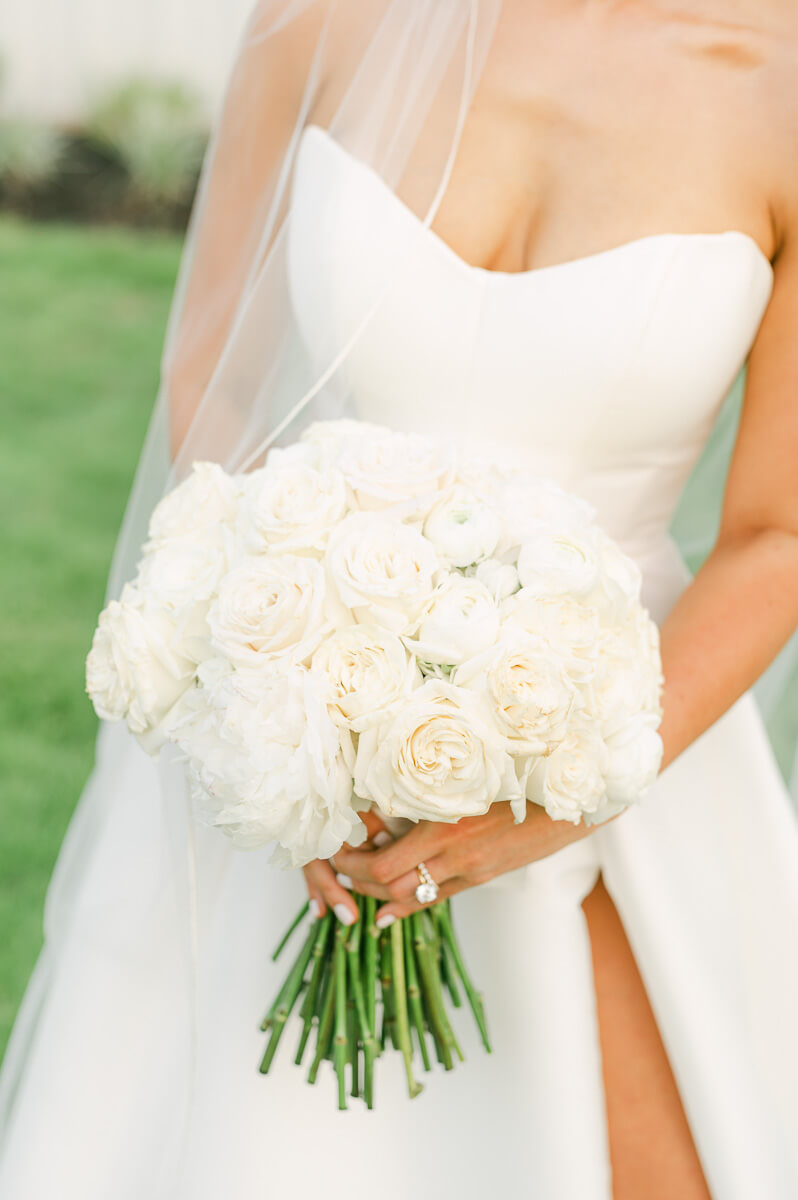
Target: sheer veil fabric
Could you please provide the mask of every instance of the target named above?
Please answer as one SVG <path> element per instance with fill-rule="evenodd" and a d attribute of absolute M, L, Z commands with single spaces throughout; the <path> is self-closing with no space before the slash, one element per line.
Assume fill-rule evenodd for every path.
<path fill-rule="evenodd" d="M 407 241 L 381 258 L 380 268 L 360 291 L 359 309 L 343 325 L 330 314 L 329 333 L 310 353 L 297 325 L 289 294 L 288 238 L 292 175 L 301 134 L 311 124 L 327 130 L 350 154 L 370 166 L 418 218 L 419 244 L 434 220 L 453 170 L 460 140 L 490 54 L 502 0 L 260 0 L 247 24 L 208 151 L 184 249 L 164 346 L 161 385 L 112 564 L 107 597 L 115 597 L 134 570 L 152 506 L 199 460 L 215 460 L 232 471 L 260 463 L 267 447 L 294 441 L 311 420 L 350 413 L 345 369 L 348 356 L 409 261 Z M 106 903 L 91 911 L 96 944 L 121 945 L 134 960 L 146 962 L 148 919 L 170 929 L 173 954 L 150 967 L 167 979 L 170 1010 L 153 1012 L 153 1019 L 174 1027 L 171 1069 L 185 1077 L 186 1119 L 192 1101 L 196 1042 L 199 957 L 212 914 L 213 883 L 234 851 L 218 832 L 195 826 L 181 767 L 168 756 L 151 770 L 152 792 L 141 799 L 139 829 L 117 831 L 147 852 L 129 867 L 129 877 L 106 881 Z M 18 1017 L 0 1077 L 0 1150 L 43 1007 L 77 913 L 84 914 L 89 879 L 96 886 L 95 849 L 114 819 L 114 797 L 125 784 L 127 767 L 141 752 L 120 727 L 104 727 L 99 733 L 96 765 L 68 831 L 48 892 L 45 913 L 45 944 Z M 772 714 L 793 673 L 792 655 L 784 655 L 767 677 L 762 693 Z M 698 556 L 709 547 L 712 531 L 693 521 L 689 549 Z M 466 360 L 453 364 L 449 387 L 456 392 L 468 367 Z M 164 1151 L 164 1189 L 175 1165 Z"/>

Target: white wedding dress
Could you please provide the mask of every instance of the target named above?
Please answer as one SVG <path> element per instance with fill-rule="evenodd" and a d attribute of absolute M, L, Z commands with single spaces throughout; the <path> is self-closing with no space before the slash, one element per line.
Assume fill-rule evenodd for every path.
<path fill-rule="evenodd" d="M 287 1036 L 268 1079 L 256 1072 L 264 1041 L 257 1025 L 285 966 L 271 965 L 268 954 L 304 893 L 301 875 L 268 868 L 266 852 L 232 852 L 216 830 L 197 829 L 207 869 L 196 881 L 204 937 L 195 951 L 199 1000 L 190 1110 L 185 1113 L 187 1005 L 181 985 L 186 940 L 155 845 L 163 845 L 163 813 L 153 765 L 119 727 L 102 733 L 100 756 L 118 761 L 117 789 L 88 806 L 100 830 L 93 860 L 81 864 L 81 892 L 57 963 L 42 964 L 30 983 L 27 1027 L 14 1035 L 30 1044 L 0 1162 L 0 1195 L 5 1200 L 251 1200 L 274 1196 L 476 1199 L 505 1193 L 549 1200 L 609 1200 L 611 1188 L 589 940 L 580 904 L 601 873 L 621 915 L 651 999 L 713 1197 L 717 1200 L 794 1200 L 798 1195 L 798 840 L 795 818 L 751 696 L 745 697 L 661 776 L 647 798 L 617 821 L 556 855 L 455 899 L 455 913 L 473 973 L 485 996 L 495 1053 L 485 1056 L 465 1017 L 460 1024 L 468 1061 L 450 1075 L 435 1070 L 421 1098 L 409 1103 L 398 1063 L 379 1063 L 377 1111 L 336 1112 L 330 1076 L 311 1089 L 293 1063 L 293 1034 Z M 322 130 L 311 126 L 304 134 L 296 169 L 289 247 L 291 291 L 303 337 L 323 362 L 327 337 L 335 343 L 385 268 L 407 257 L 407 266 L 352 351 L 346 371 L 358 417 L 402 429 L 441 434 L 555 477 L 596 504 L 600 520 L 644 570 L 646 603 L 660 620 L 689 578 L 667 531 L 680 492 L 703 446 L 721 401 L 747 355 L 772 293 L 773 269 L 752 238 L 739 232 L 656 235 L 558 265 L 512 275 L 471 267 L 425 227 L 380 179 Z M 58 870 L 47 901 L 50 927 L 58 923 Z M 460 364 L 462 388 L 451 389 L 452 366 Z"/>

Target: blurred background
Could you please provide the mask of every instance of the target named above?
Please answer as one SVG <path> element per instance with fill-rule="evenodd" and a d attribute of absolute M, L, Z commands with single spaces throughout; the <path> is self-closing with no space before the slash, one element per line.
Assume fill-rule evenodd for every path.
<path fill-rule="evenodd" d="M 162 339 L 183 236 L 207 136 L 250 0 L 141 0 L 124 6 L 101 0 L 29 0 L 0 8 L 0 408 L 4 436 L 0 442 L 0 877 L 0 1057 L 40 945 L 44 896 L 59 846 L 92 762 L 96 721 L 83 689 L 84 662 L 103 597 L 110 557 L 156 391 Z M 732 389 L 707 453 L 696 471 L 675 523 L 693 568 L 705 550 L 695 533 L 713 511 L 727 463 L 723 449 L 735 424 L 744 382 L 742 375 Z M 798 711 L 795 697 L 781 708 L 774 732 L 778 752 L 785 761 Z"/>

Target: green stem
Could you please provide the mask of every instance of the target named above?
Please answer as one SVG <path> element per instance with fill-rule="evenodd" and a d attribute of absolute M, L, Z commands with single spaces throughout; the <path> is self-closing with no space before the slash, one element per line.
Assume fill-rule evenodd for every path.
<path fill-rule="evenodd" d="M 361 945 L 365 934 L 365 945 L 366 967 L 368 971 L 368 956 L 372 945 L 376 951 L 376 940 L 369 937 L 369 931 L 365 929 L 365 914 L 366 906 L 362 905 L 359 897 L 360 919 L 353 927 L 347 942 L 347 953 L 350 984 L 357 1022 L 357 1026 L 364 1053 L 364 1094 L 368 1108 L 373 1107 L 373 1064 L 380 1051 L 375 1035 L 375 1028 L 370 1016 L 363 987 L 361 955 Z M 376 977 L 373 981 L 373 987 L 376 995 Z M 376 970 L 376 958 L 373 964 Z"/>
<path fill-rule="evenodd" d="M 317 1030 L 317 1041 L 313 1060 L 308 1076 L 308 1082 L 314 1085 L 321 1062 L 327 1055 L 327 1048 L 330 1042 L 333 1031 L 335 1008 L 335 969 L 331 967 L 327 973 L 324 986 L 324 997 L 321 1008 Z"/>
<path fill-rule="evenodd" d="M 291 970 L 281 991 L 278 1005 L 270 1016 L 269 1023 L 271 1030 L 269 1041 L 260 1066 L 261 1073 L 267 1073 L 270 1067 L 287 1021 L 301 989 L 306 969 L 312 953 L 317 934 L 315 927 L 308 936 L 300 954 Z"/>
<path fill-rule="evenodd" d="M 383 1006 L 383 1018 L 381 1036 L 381 1048 L 384 1049 L 389 1035 L 394 1048 L 398 1049 L 395 1031 L 394 992 L 392 972 L 392 960 L 390 942 L 388 934 L 383 934 L 380 945 L 381 969 L 381 986 Z"/>
<path fill-rule="evenodd" d="M 441 906 L 440 925 L 445 944 L 448 945 L 458 973 L 460 977 L 481 1036 L 484 1047 L 490 1054 L 491 1050 L 482 998 L 474 985 L 466 968 L 454 927 L 448 902 Z"/>
<path fill-rule="evenodd" d="M 328 911 L 319 923 L 312 951 L 313 964 L 309 986 L 303 1002 L 302 1013 L 304 1024 L 295 1059 L 297 1065 L 301 1064 L 307 1043 L 317 1011 L 321 980 L 324 972 L 327 946 L 333 915 Z"/>
<path fill-rule="evenodd" d="M 426 1041 L 421 993 L 418 980 L 418 970 L 415 955 L 412 932 L 412 922 L 405 918 L 401 923 L 403 931 L 406 969 L 408 1003 L 411 1020 L 416 1032 L 425 1071 L 430 1071 L 431 1067 Z"/>
<path fill-rule="evenodd" d="M 346 944 L 348 927 L 339 923 L 335 935 L 334 958 L 335 1012 L 334 1064 L 338 1082 L 338 1110 L 346 1110 L 346 1068 L 348 1055 L 346 965 Z"/>
<path fill-rule="evenodd" d="M 444 904 L 438 904 L 430 910 L 436 929 L 439 945 L 442 978 L 454 1007 L 458 1008 L 462 1007 L 462 999 L 457 982 L 457 971 L 451 944 L 445 934 L 443 926 Z"/>
<path fill-rule="evenodd" d="M 416 1081 L 413 1071 L 413 1053 L 408 1015 L 407 990 L 405 973 L 402 922 L 396 920 L 390 928 L 394 995 L 398 1044 L 404 1060 L 409 1094 L 412 1100 L 423 1090 L 423 1085 Z"/>
<path fill-rule="evenodd" d="M 272 961 L 276 961 L 295 930 L 309 911 L 309 901 L 307 901 L 296 915 L 272 955 Z"/>
<path fill-rule="evenodd" d="M 376 926 L 375 921 L 377 906 L 377 900 L 373 897 L 366 897 L 362 919 L 364 923 L 365 947 L 364 953 L 366 1010 L 368 1026 L 372 1031 L 376 1033 L 376 1013 L 379 946 L 380 931 Z"/>
<path fill-rule="evenodd" d="M 445 1068 L 449 1070 L 453 1067 L 452 1050 L 462 1060 L 463 1056 L 446 1013 L 436 952 L 436 937 L 428 912 L 422 911 L 412 915 L 414 926 L 414 942 L 424 998 L 436 1042 L 436 1048 Z"/>

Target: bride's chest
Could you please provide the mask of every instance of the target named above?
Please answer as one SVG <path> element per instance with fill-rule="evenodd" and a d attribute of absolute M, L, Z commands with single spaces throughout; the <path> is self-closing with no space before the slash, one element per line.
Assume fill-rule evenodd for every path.
<path fill-rule="evenodd" d="M 773 272 L 756 244 L 743 233 L 650 236 L 580 259 L 516 275 L 477 269 L 464 262 L 389 190 L 380 178 L 322 131 L 311 127 L 304 136 L 295 176 L 288 249 L 291 296 L 301 335 L 320 370 L 330 371 L 331 385 L 348 395 L 361 418 L 453 436 L 485 436 L 528 454 L 536 447 L 551 461 L 562 455 L 588 469 L 638 462 L 689 461 L 700 448 L 719 405 L 748 353 L 770 295 Z"/>

